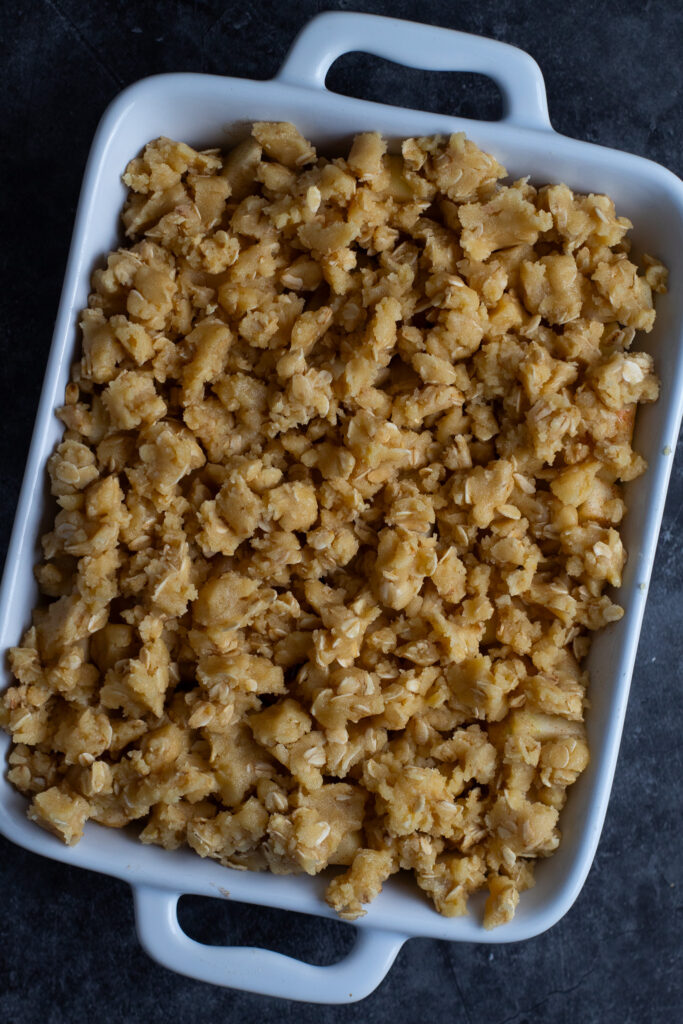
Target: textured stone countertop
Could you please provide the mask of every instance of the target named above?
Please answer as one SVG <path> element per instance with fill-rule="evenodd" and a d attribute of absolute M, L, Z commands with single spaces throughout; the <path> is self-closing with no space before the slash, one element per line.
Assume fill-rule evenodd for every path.
<path fill-rule="evenodd" d="M 679 454 L 672 478 L 610 807 L 595 862 L 582 894 L 566 917 L 546 934 L 525 943 L 492 947 L 414 940 L 405 945 L 387 979 L 365 1002 L 345 1007 L 318 1007 L 284 1002 L 213 987 L 170 973 L 146 958 L 135 937 L 131 892 L 124 883 L 41 859 L 0 839 L 0 1021 L 4 1024 L 67 1024 L 101 1020 L 111 1024 L 356 1021 L 377 1024 L 428 1020 L 484 1024 L 663 1024 L 680 1018 L 683 1001 L 683 826 L 681 712 L 683 645 L 683 461 Z M 322 9 L 354 9 L 405 17 L 488 35 L 522 47 L 536 58 L 546 78 L 552 124 L 563 134 L 639 153 L 683 174 L 683 114 L 681 64 L 683 9 L 676 0 L 576 0 L 572 3 L 441 0 L 347 0 L 247 3 L 230 0 L 138 0 L 134 3 L 37 0 L 2 7 L 0 30 L 3 53 L 0 100 L 3 128 L 3 301 L 0 397 L 5 422 L 0 437 L 0 552 L 6 550 L 51 335 L 84 163 L 97 121 L 108 102 L 126 85 L 153 72 L 188 70 L 266 79 L 274 74 L 298 28 Z M 192 898 L 182 907 L 182 923 L 196 939 L 263 944 L 319 962 L 331 963 L 350 947 L 350 928 L 342 924 Z M 470 116 L 496 116 L 494 87 L 403 69 L 354 54 L 338 62 L 329 79 L 334 88 L 353 95 Z"/>

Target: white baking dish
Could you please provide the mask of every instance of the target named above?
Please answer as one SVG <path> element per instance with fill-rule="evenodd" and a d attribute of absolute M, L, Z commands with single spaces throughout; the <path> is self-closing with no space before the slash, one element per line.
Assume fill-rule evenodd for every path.
<path fill-rule="evenodd" d="M 262 949 L 205 946 L 187 938 L 178 925 L 176 906 L 180 893 L 207 895 L 333 917 L 322 900 L 325 879 L 264 875 L 230 870 L 187 851 L 170 852 L 140 844 L 131 833 L 88 824 L 81 844 L 69 849 L 25 819 L 26 801 L 3 778 L 0 784 L 0 829 L 9 839 L 37 853 L 126 879 L 134 888 L 138 934 L 145 949 L 163 965 L 199 979 L 260 993 L 316 1002 L 344 1002 L 363 998 L 381 982 L 404 941 L 411 936 L 494 943 L 526 939 L 552 926 L 568 910 L 582 887 L 597 846 L 611 786 L 652 563 L 681 416 L 683 393 L 683 184 L 665 169 L 644 159 L 559 136 L 550 126 L 541 71 L 526 53 L 494 41 L 437 28 L 365 15 L 336 13 L 318 16 L 301 32 L 275 81 L 259 82 L 192 74 L 163 75 L 145 80 L 125 90 L 107 110 L 98 129 L 87 165 L 55 331 L 0 596 L 0 642 L 3 648 L 17 643 L 29 621 L 36 594 L 32 571 L 46 503 L 45 463 L 63 429 L 52 413 L 61 402 L 77 340 L 76 314 L 86 304 L 91 270 L 116 243 L 124 191 L 119 174 L 148 140 L 163 134 L 200 146 L 224 145 L 241 136 L 253 119 L 291 120 L 321 148 L 343 152 L 353 132 L 378 129 L 391 138 L 463 130 L 503 162 L 514 176 L 530 173 L 536 182 L 564 182 L 581 191 L 605 191 L 615 199 L 618 211 L 634 220 L 636 246 L 660 256 L 671 269 L 672 292 L 658 301 L 656 329 L 638 344 L 653 353 L 662 382 L 661 400 L 639 413 L 636 443 L 651 463 L 649 473 L 628 487 L 624 539 L 630 554 L 620 598 L 627 614 L 596 638 L 590 660 L 592 707 L 587 721 L 593 761 L 572 792 L 560 822 L 565 837 L 556 855 L 538 866 L 536 888 L 524 894 L 513 923 L 489 933 L 480 924 L 481 899 L 475 900 L 469 918 L 441 918 L 414 888 L 394 878 L 357 924 L 357 942 L 349 956 L 334 966 L 317 967 Z M 389 107 L 326 92 L 326 71 L 339 55 L 353 50 L 373 53 L 407 65 L 436 70 L 467 70 L 488 74 L 501 88 L 506 112 L 501 122 L 478 122 Z M 2 733 L 0 744 L 5 752 L 10 740 Z"/>

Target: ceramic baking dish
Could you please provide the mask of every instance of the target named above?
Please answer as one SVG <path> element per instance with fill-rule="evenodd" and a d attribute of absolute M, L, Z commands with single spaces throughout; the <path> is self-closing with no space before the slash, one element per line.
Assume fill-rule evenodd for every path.
<path fill-rule="evenodd" d="M 592 705 L 587 724 L 592 754 L 591 765 L 574 787 L 560 821 L 564 838 L 557 854 L 538 865 L 536 887 L 523 895 L 514 922 L 490 933 L 481 927 L 481 897 L 473 899 L 470 917 L 451 919 L 440 917 L 413 887 L 393 878 L 356 926 L 357 941 L 350 954 L 334 966 L 314 966 L 264 949 L 208 946 L 192 941 L 179 927 L 176 911 L 179 895 L 189 892 L 331 917 L 323 899 L 325 879 L 238 872 L 184 851 L 171 852 L 138 843 L 133 833 L 87 824 L 82 842 L 70 849 L 26 819 L 26 800 L 3 779 L 0 783 L 0 829 L 9 839 L 36 853 L 122 878 L 133 886 L 138 934 L 144 949 L 165 966 L 198 979 L 270 995 L 330 1004 L 362 999 L 381 982 L 406 938 L 419 935 L 458 941 L 498 943 L 532 938 L 558 921 L 577 897 L 592 862 L 608 803 L 650 574 L 680 420 L 683 390 L 683 184 L 667 170 L 645 159 L 562 137 L 550 128 L 542 72 L 528 55 L 505 44 L 444 29 L 366 15 L 336 13 L 318 16 L 303 29 L 275 80 L 264 82 L 186 73 L 151 77 L 125 90 L 107 110 L 97 131 L 87 165 L 57 321 L 0 595 L 0 642 L 3 648 L 17 643 L 29 622 L 36 594 L 32 571 L 48 499 L 45 464 L 63 429 L 52 412 L 61 402 L 77 340 L 76 318 L 87 299 L 91 270 L 117 242 L 124 191 L 119 174 L 149 139 L 164 134 L 200 147 L 228 145 L 245 134 L 251 120 L 291 120 L 324 151 L 344 152 L 355 131 L 379 130 L 390 138 L 464 130 L 483 148 L 492 152 L 515 176 L 529 174 L 539 183 L 563 181 L 576 190 L 609 192 L 619 211 L 633 219 L 635 246 L 659 256 L 670 267 L 671 292 L 658 300 L 656 329 L 638 342 L 653 355 L 663 384 L 659 402 L 640 411 L 635 445 L 649 460 L 650 471 L 626 489 L 630 511 L 622 531 L 629 555 L 620 597 L 627 614 L 596 637 L 590 659 Z M 375 104 L 330 93 L 325 88 L 326 71 L 338 56 L 351 50 L 372 53 L 415 68 L 483 72 L 496 82 L 503 96 L 504 116 L 500 122 L 479 122 Z M 5 754 L 10 741 L 3 732 L 0 743 Z"/>

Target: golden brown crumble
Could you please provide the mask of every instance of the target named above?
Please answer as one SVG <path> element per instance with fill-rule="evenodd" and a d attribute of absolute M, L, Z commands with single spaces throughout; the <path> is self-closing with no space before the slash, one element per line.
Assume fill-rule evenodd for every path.
<path fill-rule="evenodd" d="M 97 270 L 82 322 L 82 349 L 59 413 L 66 431 L 47 465 L 58 510 L 36 573 L 44 599 L 10 660 L 16 682 L 3 696 L 0 722 L 14 737 L 8 778 L 31 799 L 29 817 L 72 845 L 89 819 L 112 828 L 143 820 L 142 841 L 174 849 L 183 843 L 236 869 L 316 873 L 333 864 L 346 869 L 329 884 L 327 900 L 343 918 L 356 919 L 394 871 L 409 869 L 442 915 L 465 914 L 468 894 L 487 886 L 486 927 L 510 920 L 523 890 L 533 885 L 532 863 L 556 850 L 565 792 L 589 762 L 583 720 L 589 634 L 623 615 L 604 589 L 620 585 L 625 553 L 617 530 L 625 512 L 620 486 L 646 469 L 630 446 L 636 406 L 659 394 L 651 356 L 630 350 L 636 332 L 653 326 L 652 291 L 665 291 L 666 269 L 647 256 L 642 273 L 629 258 L 628 222 L 605 195 L 576 196 L 564 184 L 535 188 L 525 178 L 506 185 L 504 168 L 463 136 L 408 139 L 394 155 L 376 132 L 356 136 L 347 159 L 324 159 L 290 124 L 261 123 L 227 156 L 159 138 L 123 175 L 130 191 L 123 216 L 128 241 Z"/>

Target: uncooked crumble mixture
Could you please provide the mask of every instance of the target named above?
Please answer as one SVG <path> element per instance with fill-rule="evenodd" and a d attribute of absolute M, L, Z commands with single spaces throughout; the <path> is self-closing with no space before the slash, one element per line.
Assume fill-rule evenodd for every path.
<path fill-rule="evenodd" d="M 659 394 L 651 356 L 631 349 L 635 334 L 653 326 L 652 292 L 665 291 L 666 269 L 648 256 L 639 269 L 629 258 L 629 227 L 606 195 L 575 195 L 564 184 L 535 188 L 525 178 L 506 185 L 504 167 L 463 136 L 406 139 L 395 156 L 376 132 L 357 136 L 346 159 L 323 160 L 291 124 L 256 123 L 250 137 L 226 155 L 159 138 L 126 168 L 125 246 L 107 256 L 82 317 L 82 351 L 59 411 L 65 435 L 47 464 L 59 510 L 35 573 L 44 599 L 10 660 L 16 683 L 3 694 L 0 722 L 13 736 L 9 778 L 30 800 L 29 817 L 73 845 L 88 819 L 114 828 L 141 821 L 141 841 L 172 849 L 184 844 L 233 868 L 316 874 L 329 865 L 341 866 L 325 897 L 343 918 L 357 918 L 393 872 L 407 868 L 442 915 L 463 914 L 469 894 L 487 887 L 486 927 L 507 922 L 533 877 L 533 862 L 558 848 L 558 813 L 588 757 L 583 721 L 590 633 L 623 615 L 604 589 L 619 586 L 625 555 L 618 531 L 625 509 L 620 486 L 646 469 L 630 445 L 636 406 Z"/>

